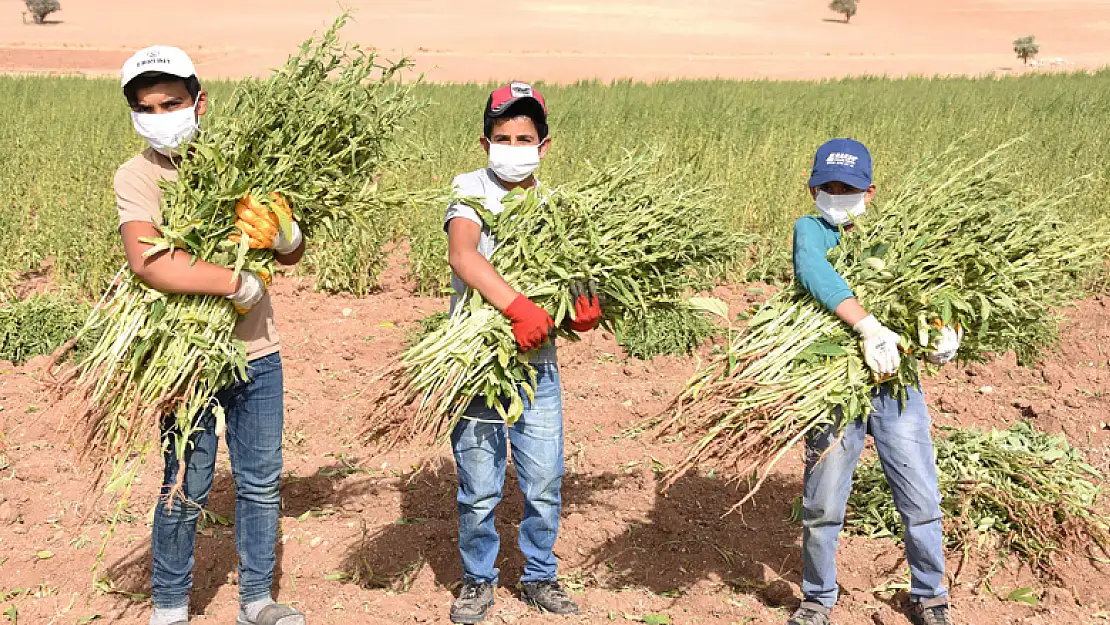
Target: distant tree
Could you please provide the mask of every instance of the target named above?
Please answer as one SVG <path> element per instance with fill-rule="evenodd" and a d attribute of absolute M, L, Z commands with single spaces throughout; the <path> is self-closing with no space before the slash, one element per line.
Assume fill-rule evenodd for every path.
<path fill-rule="evenodd" d="M 43 24 L 47 16 L 52 13 L 61 10 L 61 8 L 59 0 L 25 0 L 26 7 L 36 24 Z"/>
<path fill-rule="evenodd" d="M 1023 62 L 1023 64 L 1027 64 L 1030 58 L 1035 57 L 1039 52 L 1039 46 L 1035 41 L 1035 36 L 1026 36 L 1015 40 L 1013 49 L 1016 54 Z"/>
<path fill-rule="evenodd" d="M 850 22 L 851 17 L 856 14 L 858 4 L 857 0 L 832 0 L 828 7 L 833 11 L 844 15 L 846 23 Z"/>

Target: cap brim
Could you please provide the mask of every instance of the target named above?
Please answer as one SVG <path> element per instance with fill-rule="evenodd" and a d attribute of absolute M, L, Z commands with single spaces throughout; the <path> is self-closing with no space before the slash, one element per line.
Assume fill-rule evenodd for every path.
<path fill-rule="evenodd" d="M 140 76 L 150 73 L 155 73 L 168 75 L 183 79 L 187 79 L 196 75 L 195 67 L 191 73 L 186 73 L 186 70 L 151 69 L 135 73 L 121 80 L 121 86 L 125 87 L 132 81 Z"/>
<path fill-rule="evenodd" d="M 812 188 L 820 186 L 829 182 L 837 181 L 857 189 L 866 190 L 871 186 L 872 182 L 864 176 L 847 172 L 832 171 L 830 172 L 823 172 L 812 175 L 809 179 L 808 186 Z"/>
<path fill-rule="evenodd" d="M 520 96 L 522 97 L 513 98 L 502 103 L 497 111 L 487 111 L 487 116 L 491 118 L 498 118 L 504 115 L 517 103 L 521 101 L 530 101 L 535 104 L 546 120 L 547 113 L 545 106 L 536 98 L 532 96 Z"/>

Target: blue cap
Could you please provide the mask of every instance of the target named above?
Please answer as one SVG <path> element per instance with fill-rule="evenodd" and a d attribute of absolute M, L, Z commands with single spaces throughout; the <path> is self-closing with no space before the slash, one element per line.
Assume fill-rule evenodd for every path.
<path fill-rule="evenodd" d="M 812 172 L 808 183 L 808 187 L 817 187 L 831 181 L 838 181 L 857 189 L 865 190 L 872 185 L 872 160 L 869 150 L 861 143 L 853 139 L 840 138 L 830 140 L 818 148 L 815 157 Z"/>

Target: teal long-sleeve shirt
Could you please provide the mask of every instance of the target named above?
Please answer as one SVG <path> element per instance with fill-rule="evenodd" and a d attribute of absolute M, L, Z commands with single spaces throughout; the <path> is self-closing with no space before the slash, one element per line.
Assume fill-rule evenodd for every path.
<path fill-rule="evenodd" d="M 836 307 L 846 299 L 854 297 L 852 290 L 827 259 L 827 252 L 839 244 L 841 236 L 840 230 L 816 216 L 803 216 L 795 224 L 793 238 L 793 262 L 795 282 L 809 293 L 823 306 L 831 312 L 835 312 Z"/>

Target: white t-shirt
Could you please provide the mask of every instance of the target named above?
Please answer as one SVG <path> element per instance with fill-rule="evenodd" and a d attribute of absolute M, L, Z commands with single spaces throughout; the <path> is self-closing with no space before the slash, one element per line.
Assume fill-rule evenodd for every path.
<path fill-rule="evenodd" d="M 455 191 L 460 195 L 484 198 L 484 206 L 491 212 L 498 215 L 503 209 L 501 202 L 508 192 L 489 168 L 483 168 L 456 176 L 452 183 Z M 447 209 L 444 220 L 445 233 L 451 220 L 457 218 L 464 218 L 479 224 L 482 228 L 478 248 L 479 253 L 489 260 L 496 248 L 496 240 L 473 208 L 462 202 L 452 202 Z M 555 348 L 553 342 L 548 342 L 533 354 L 531 362 L 535 363 L 548 362 L 556 362 Z M 468 287 L 453 271 L 451 281 L 454 292 L 451 297 L 450 310 L 453 312 L 459 300 L 465 295 Z"/>

